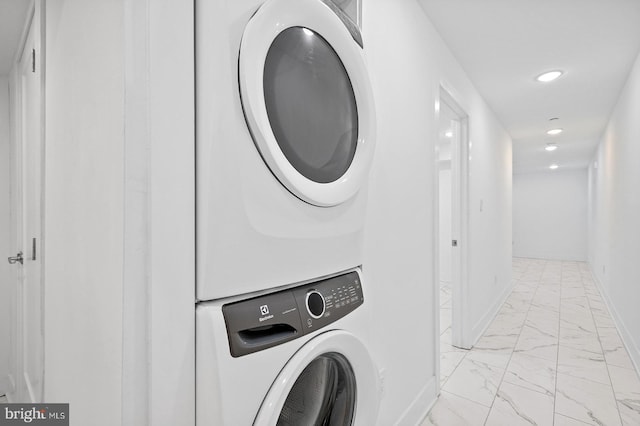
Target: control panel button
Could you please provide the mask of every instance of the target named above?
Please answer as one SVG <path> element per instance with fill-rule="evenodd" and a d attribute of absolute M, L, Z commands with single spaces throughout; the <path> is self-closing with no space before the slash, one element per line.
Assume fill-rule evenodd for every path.
<path fill-rule="evenodd" d="M 321 293 L 316 290 L 312 290 L 307 293 L 306 298 L 306 303 L 307 309 L 309 313 L 313 318 L 317 319 L 322 317 L 325 311 L 325 300 Z"/>

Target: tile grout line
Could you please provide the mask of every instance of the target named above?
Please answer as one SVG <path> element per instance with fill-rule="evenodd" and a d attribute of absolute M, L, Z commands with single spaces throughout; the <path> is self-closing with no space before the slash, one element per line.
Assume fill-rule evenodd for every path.
<path fill-rule="evenodd" d="M 463 350 L 464 355 L 456 364 L 454 368 L 447 378 L 445 380 L 440 386 L 440 390 L 443 391 L 444 386 L 453 375 L 462 362 L 466 357 L 470 351 L 471 350 Z M 461 395 L 454 394 L 454 395 L 459 396 Z M 442 355 L 442 351 L 441 354 L 439 355 Z"/>
<path fill-rule="evenodd" d="M 589 308 L 589 312 L 593 321 L 596 335 L 603 355 L 603 359 L 606 367 L 609 380 L 615 403 L 616 410 L 617 410 L 621 425 L 624 425 L 618 399 L 617 394 L 612 381 L 608 362 L 605 354 L 605 350 L 602 344 L 599 329 L 596 322 L 594 317 L 590 299 L 586 296 L 587 304 Z M 610 318 L 611 318 L 611 314 L 609 311 L 607 306 L 603 302 L 603 306 Z M 581 273 L 581 282 L 584 291 L 584 283 L 583 278 Z M 618 335 L 619 333 L 616 326 L 613 327 Z"/>
<path fill-rule="evenodd" d="M 602 341 L 608 334 L 609 328 L 601 330 L 595 320 L 597 312 L 599 319 L 603 314 L 610 318 L 610 312 L 607 305 L 602 308 L 600 289 L 593 284 L 591 272 L 583 268 L 583 262 L 573 261 L 559 261 L 545 260 L 541 262 L 528 262 L 523 269 L 521 264 L 517 266 L 518 270 L 514 285 L 519 287 L 517 291 L 511 291 L 510 296 L 517 293 L 520 309 L 514 310 L 506 314 L 514 317 L 524 314 L 523 321 L 515 327 L 519 330 L 513 334 L 518 335 L 510 349 L 507 360 L 496 386 L 496 390 L 490 404 L 485 405 L 467 397 L 445 391 L 453 396 L 482 407 L 487 414 L 481 417 L 479 415 L 475 417 L 476 421 L 483 419 L 481 424 L 486 426 L 490 424 L 489 418 L 500 419 L 504 414 L 513 415 L 512 411 L 502 412 L 502 402 L 510 402 L 509 394 L 502 394 L 501 400 L 498 401 L 502 386 L 507 383 L 520 389 L 545 394 L 545 392 L 537 392 L 537 389 L 531 389 L 518 383 L 510 383 L 506 374 L 510 367 L 515 350 L 522 338 L 523 331 L 529 320 L 533 309 L 533 301 L 540 297 L 536 306 L 543 307 L 553 301 L 557 302 L 556 346 L 556 352 L 554 386 L 553 393 L 549 396 L 553 397 L 551 414 L 552 418 L 551 425 L 561 424 L 556 422 L 557 419 L 567 419 L 572 420 L 579 424 L 588 424 L 570 414 L 560 413 L 556 411 L 559 407 L 558 396 L 565 395 L 558 388 L 559 379 L 560 347 L 563 340 L 561 333 L 563 320 L 563 314 L 570 316 L 568 331 L 570 338 L 573 328 L 573 309 L 580 311 L 586 308 L 588 313 L 583 311 L 579 317 L 584 318 L 575 325 L 584 332 L 584 337 L 592 341 L 594 336 L 598 343 L 608 375 L 608 381 L 615 403 L 614 407 L 617 411 L 619 424 L 624 424 L 620 401 L 618 397 L 618 393 L 614 387 L 611 371 L 611 367 L 615 365 L 608 362 Z M 468 350 L 464 352 L 451 373 L 441 387 L 441 389 L 458 370 L 461 364 L 472 351 Z M 585 329 L 588 319 L 591 319 L 595 330 L 591 331 Z M 619 338 L 619 333 L 615 323 L 613 329 Z M 511 409 L 515 409 L 515 414 L 519 415 L 518 408 L 512 405 Z M 589 381 L 585 375 L 575 376 Z M 504 327 L 505 333 L 509 333 L 509 328 Z M 541 311 L 543 319 L 548 316 Z M 547 322 L 545 330 L 552 324 Z M 488 378 L 485 380 L 484 388 L 486 388 Z M 586 302 L 579 300 L 583 296 Z M 503 365 L 501 361 L 494 365 Z M 549 367 L 553 369 L 553 363 L 550 363 Z M 568 361 L 563 357 L 564 363 Z M 440 336 L 447 332 L 446 329 Z M 486 366 L 493 368 L 491 364 Z M 567 299 L 563 298 L 566 293 Z M 537 324 L 533 323 L 532 328 Z M 540 270 L 540 274 L 535 273 Z"/>
<path fill-rule="evenodd" d="M 563 277 L 564 263 L 562 261 L 560 271 L 559 297 L 558 314 L 558 330 L 556 358 L 555 369 L 554 392 L 553 411 L 553 420 L 552 424 L 555 425 L 556 411 L 556 406 L 558 391 L 559 360 L 560 344 L 561 334 L 561 324 L 563 301 L 562 303 L 563 283 Z"/>
<path fill-rule="evenodd" d="M 509 359 L 504 369 L 500 380 L 496 388 L 496 393 L 493 398 L 492 402 L 484 422 L 482 426 L 485 426 L 490 416 L 493 409 L 494 404 L 501 386 L 504 380 L 504 377 L 509 366 L 511 362 L 512 357 L 518 342 L 520 338 L 530 310 L 531 308 L 532 300 L 534 299 L 539 287 L 540 281 L 539 279 L 531 299 L 528 306 L 524 321 L 520 327 L 520 331 L 512 349 L 510 354 Z M 520 279 L 517 279 L 518 283 L 520 283 Z M 530 265 L 529 264 L 527 268 L 528 270 Z M 513 289 L 510 295 L 513 294 Z M 545 263 L 546 266 L 546 260 Z"/>
<path fill-rule="evenodd" d="M 552 425 L 556 424 L 555 423 L 555 407 L 557 391 L 558 364 L 559 362 L 560 334 L 561 311 L 562 305 L 562 274 L 563 264 L 561 261 L 560 266 L 560 277 L 558 285 L 559 293 L 557 298 L 558 306 L 558 318 L 556 344 L 557 347 L 556 352 L 556 359 L 554 373 L 553 405 L 552 412 Z M 546 270 L 549 265 L 549 261 L 545 261 L 545 266 L 543 270 L 543 274 L 538 285 L 538 290 L 542 283 L 544 275 L 544 270 Z"/>
<path fill-rule="evenodd" d="M 596 336 L 600 345 L 600 349 L 602 350 L 603 354 L 603 358 L 606 366 L 606 359 L 604 356 L 604 351 L 597 332 L 597 326 L 593 317 L 593 313 L 591 307 L 587 294 L 584 288 L 584 283 L 582 273 L 579 268 L 580 274 L 580 285 L 582 286 L 582 290 L 584 291 L 592 321 L 593 321 L 596 331 Z M 581 420 L 576 418 L 571 415 L 562 413 L 554 413 L 554 418 L 556 414 L 561 415 L 576 421 L 582 424 L 589 424 L 584 422 Z M 616 399 L 616 405 L 615 407 L 618 412 L 621 422 L 622 422 L 621 416 L 618 405 Z M 613 389 L 612 385 L 612 392 L 614 392 L 614 400 L 615 398 L 615 392 Z M 584 380 L 591 381 L 590 379 L 584 378 Z M 559 353 L 558 355 L 558 365 L 559 363 Z M 554 412 L 555 410 L 555 400 L 554 402 Z M 564 261 L 563 264 L 568 262 L 569 261 Z M 561 299 L 561 307 L 562 305 L 562 297 Z M 557 374 L 556 376 L 556 384 L 557 382 Z M 556 396 L 557 394 L 557 386 L 556 388 Z M 603 385 L 599 382 L 594 382 L 597 383 Z M 610 381 L 611 379 L 609 374 Z M 560 347 L 560 343 L 558 346 Z"/>

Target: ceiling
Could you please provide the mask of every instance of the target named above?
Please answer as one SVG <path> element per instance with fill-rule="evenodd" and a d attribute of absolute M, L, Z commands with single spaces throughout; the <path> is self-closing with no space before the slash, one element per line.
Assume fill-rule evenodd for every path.
<path fill-rule="evenodd" d="M 30 2 L 26 0 L 0 0 L 0 75 L 8 75 L 10 71 L 15 54 L 25 23 L 26 15 Z"/>
<path fill-rule="evenodd" d="M 513 139 L 513 173 L 523 173 L 547 170 L 550 164 L 557 163 L 560 170 L 586 167 L 591 159 L 640 48 L 640 0 L 418 0 L 437 30 Z M 536 82 L 535 77 L 543 72 L 558 69 L 565 71 L 561 78 L 549 83 Z M 564 130 L 559 136 L 548 136 L 545 131 L 558 127 Z M 559 148 L 553 152 L 544 151 L 545 144 L 556 142 Z"/>
<path fill-rule="evenodd" d="M 640 0 L 418 0 L 435 27 L 513 139 L 514 174 L 547 170 L 551 163 L 560 164 L 560 170 L 586 167 L 602 134 L 631 67 L 640 50 Z M 8 74 L 18 45 L 30 2 L 25 0 L 0 0 L 0 75 Z M 566 73 L 556 81 L 544 84 L 535 81 L 535 77 L 546 70 L 561 69 Z M 548 136 L 545 131 L 556 127 L 564 128 L 564 132 L 557 136 Z M 560 148 L 553 152 L 545 152 L 544 146 L 553 141 Z"/>

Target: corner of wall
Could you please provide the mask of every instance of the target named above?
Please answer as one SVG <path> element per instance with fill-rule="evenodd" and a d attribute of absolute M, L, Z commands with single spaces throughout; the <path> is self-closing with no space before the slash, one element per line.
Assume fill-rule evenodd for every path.
<path fill-rule="evenodd" d="M 514 284 L 510 278 L 509 283 L 496 300 L 482 316 L 480 320 L 473 326 L 471 334 L 473 345 L 475 345 L 485 332 L 490 325 L 513 290 Z"/>
<path fill-rule="evenodd" d="M 437 401 L 438 397 L 436 382 L 436 378 L 434 375 L 422 389 L 403 413 L 395 424 L 398 425 L 413 425 L 418 424 L 425 419 L 431 409 Z"/>

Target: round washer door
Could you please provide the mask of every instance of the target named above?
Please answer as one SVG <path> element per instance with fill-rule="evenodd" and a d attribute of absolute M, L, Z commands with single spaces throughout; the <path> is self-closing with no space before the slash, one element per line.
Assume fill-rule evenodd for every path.
<path fill-rule="evenodd" d="M 257 148 L 271 171 L 284 186 L 297 197 L 311 204 L 324 207 L 337 205 L 354 196 L 367 177 L 374 150 L 375 115 L 371 89 L 362 49 L 333 10 L 321 0 L 267 0 L 250 20 L 245 29 L 241 43 L 239 61 L 239 81 L 243 108 L 248 125 Z"/>
<path fill-rule="evenodd" d="M 378 390 L 377 371 L 367 349 L 359 339 L 347 332 L 339 330 L 324 333 L 307 342 L 287 363 L 271 387 L 254 421 L 254 425 L 275 425 L 279 426 L 310 425 L 325 425 L 338 426 L 375 424 L 378 410 Z"/>

